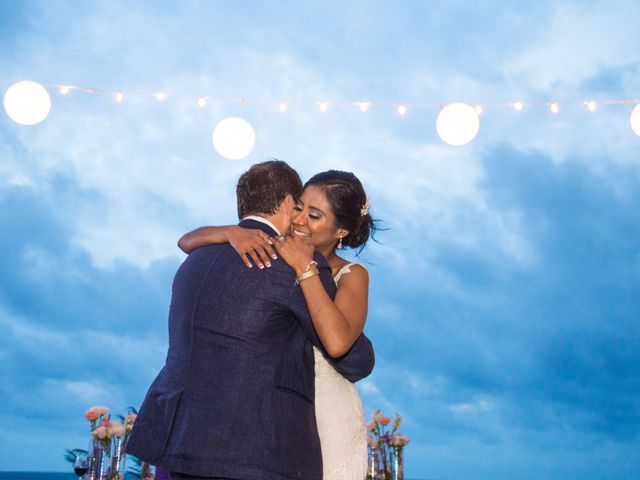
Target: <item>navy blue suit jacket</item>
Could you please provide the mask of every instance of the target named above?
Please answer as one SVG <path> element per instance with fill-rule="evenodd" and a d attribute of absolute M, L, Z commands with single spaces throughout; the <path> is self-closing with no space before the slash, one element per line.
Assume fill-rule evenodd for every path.
<path fill-rule="evenodd" d="M 322 480 L 322 462 L 314 408 L 314 359 L 312 345 L 322 347 L 315 331 L 300 287 L 295 285 L 295 272 L 281 259 L 273 261 L 270 269 L 247 268 L 234 250 L 227 244 L 203 247 L 192 252 L 178 270 L 174 279 L 169 319 L 169 348 L 165 365 L 151 386 L 141 407 L 127 446 L 127 452 L 153 464 L 178 472 L 201 476 L 246 479 L 287 479 Z M 363 334 L 347 354 L 334 362 L 336 369 L 352 382 L 368 375 L 373 370 L 374 356 L 370 341 Z M 321 280 L 333 298 L 336 288 L 325 258 L 317 254 Z M 276 235 L 266 224 L 246 219 L 239 225 L 261 229 L 271 235 Z"/>

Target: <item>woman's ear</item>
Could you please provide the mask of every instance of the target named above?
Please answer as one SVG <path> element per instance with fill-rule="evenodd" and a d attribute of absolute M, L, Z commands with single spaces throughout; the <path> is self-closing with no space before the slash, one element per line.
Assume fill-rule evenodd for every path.
<path fill-rule="evenodd" d="M 341 228 L 337 230 L 336 234 L 336 238 L 344 238 L 348 236 L 349 235 L 349 231 L 345 229 L 341 229 Z"/>

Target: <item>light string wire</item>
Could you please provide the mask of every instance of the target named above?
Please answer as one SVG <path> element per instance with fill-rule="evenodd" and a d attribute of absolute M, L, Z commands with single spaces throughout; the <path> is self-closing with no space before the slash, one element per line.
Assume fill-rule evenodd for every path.
<path fill-rule="evenodd" d="M 153 97 L 160 102 L 170 97 L 187 98 L 192 100 L 203 109 L 208 102 L 227 103 L 236 103 L 242 106 L 252 105 L 271 105 L 278 106 L 281 112 L 288 110 L 289 106 L 314 105 L 322 111 L 328 110 L 328 107 L 358 107 L 362 112 L 366 112 L 372 107 L 392 107 L 402 114 L 406 113 L 408 109 L 419 108 L 431 108 L 442 109 L 450 103 L 455 102 L 422 102 L 390 101 L 356 100 L 351 101 L 322 99 L 318 100 L 292 101 L 282 98 L 277 100 L 273 99 L 262 99 L 242 97 L 227 97 L 211 95 L 198 95 L 179 93 L 174 93 L 164 90 L 157 90 L 153 91 L 111 87 L 95 87 L 63 83 L 36 82 L 49 89 L 57 90 L 63 95 L 67 95 L 74 91 L 92 94 L 109 94 L 115 97 L 119 103 L 124 101 L 127 96 Z M 485 108 L 499 106 L 512 108 L 518 111 L 537 105 L 543 105 L 554 113 L 559 113 L 561 106 L 572 104 L 581 105 L 592 112 L 602 105 L 620 105 L 627 106 L 640 104 L 640 98 L 614 99 L 603 99 L 590 98 L 581 100 L 561 101 L 532 101 L 523 99 L 506 102 L 462 102 L 475 107 L 479 114 L 484 113 Z M 12 84 L 17 81 L 0 80 L 4 84 Z"/>

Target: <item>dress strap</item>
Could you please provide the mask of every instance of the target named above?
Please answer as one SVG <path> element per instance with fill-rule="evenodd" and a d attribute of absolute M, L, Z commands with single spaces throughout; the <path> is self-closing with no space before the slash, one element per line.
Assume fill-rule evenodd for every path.
<path fill-rule="evenodd" d="M 354 262 L 343 266 L 337 273 L 334 277 L 334 280 L 336 285 L 343 274 L 350 273 L 351 271 L 350 267 L 358 264 Z"/>

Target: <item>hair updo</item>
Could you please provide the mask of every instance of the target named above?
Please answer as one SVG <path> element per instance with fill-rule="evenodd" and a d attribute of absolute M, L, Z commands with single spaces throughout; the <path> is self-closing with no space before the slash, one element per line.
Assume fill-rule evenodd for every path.
<path fill-rule="evenodd" d="M 373 238 L 377 230 L 376 223 L 368 211 L 368 200 L 361 182 L 353 173 L 335 170 L 329 170 L 315 175 L 305 183 L 304 188 L 312 185 L 321 188 L 324 192 L 335 217 L 337 227 L 348 230 L 349 234 L 342 239 L 343 246 L 358 249 L 357 254 L 361 252 L 369 238 Z"/>

